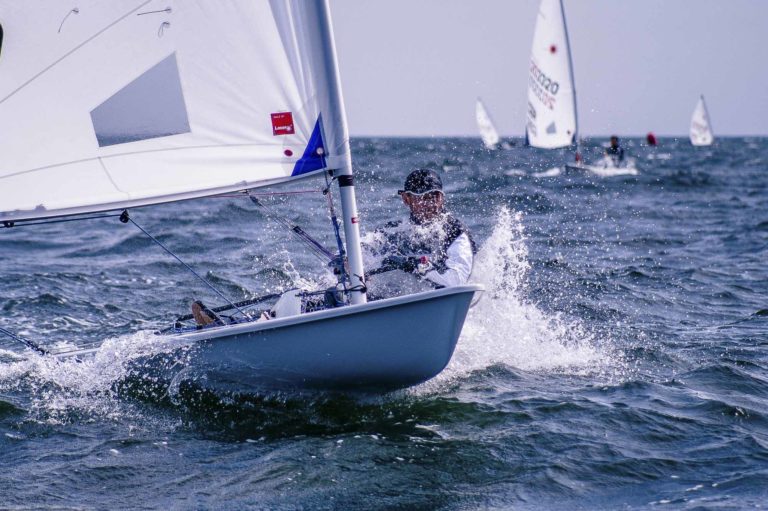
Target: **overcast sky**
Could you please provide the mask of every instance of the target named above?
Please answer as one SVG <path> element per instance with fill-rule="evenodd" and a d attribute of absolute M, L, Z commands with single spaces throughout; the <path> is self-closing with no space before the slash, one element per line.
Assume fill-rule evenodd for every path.
<path fill-rule="evenodd" d="M 692 112 L 700 92 L 705 95 L 715 135 L 768 134 L 768 56 L 765 38 L 768 33 L 768 0 L 565 0 L 565 11 L 572 48 L 581 134 L 588 135 L 637 135 L 652 131 L 661 135 L 686 135 Z M 352 135 L 447 136 L 477 134 L 474 116 L 475 97 L 481 96 L 503 135 L 521 136 L 524 130 L 528 63 L 539 0 L 330 0 L 345 101 Z"/>

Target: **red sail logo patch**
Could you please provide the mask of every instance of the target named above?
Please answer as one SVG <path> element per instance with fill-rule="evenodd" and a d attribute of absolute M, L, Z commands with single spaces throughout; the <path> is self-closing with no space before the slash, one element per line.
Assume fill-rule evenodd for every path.
<path fill-rule="evenodd" d="M 292 112 L 282 112 L 278 113 L 272 113 L 271 117 L 273 132 L 273 136 L 284 135 L 289 135 L 295 133 L 292 115 Z"/>

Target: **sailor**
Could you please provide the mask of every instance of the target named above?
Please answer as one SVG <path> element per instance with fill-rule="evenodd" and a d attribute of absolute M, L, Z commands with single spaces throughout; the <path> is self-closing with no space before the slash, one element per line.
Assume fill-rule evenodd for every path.
<path fill-rule="evenodd" d="M 442 181 L 437 173 L 428 169 L 416 169 L 407 176 L 403 189 L 398 191 L 403 203 L 410 211 L 409 222 L 391 222 L 372 234 L 373 242 L 366 243 L 366 247 L 372 254 L 384 257 L 379 268 L 370 274 L 391 270 L 400 270 L 428 283 L 433 288 L 449 287 L 466 284 L 470 276 L 477 248 L 467 228 L 446 210 Z"/>
<path fill-rule="evenodd" d="M 620 147 L 619 142 L 619 138 L 613 134 L 610 138 L 610 147 L 606 148 L 605 152 L 606 156 L 610 157 L 612 161 L 614 166 L 618 167 L 622 163 L 624 159 L 624 150 Z"/>
<path fill-rule="evenodd" d="M 367 274 L 377 280 L 385 273 L 411 274 L 419 283 L 417 287 L 397 284 L 398 289 L 391 289 L 391 283 L 379 284 L 367 279 L 369 298 L 376 299 L 409 292 L 462 285 L 468 282 L 477 248 L 467 228 L 446 210 L 444 193 L 441 178 L 436 172 L 426 169 L 418 169 L 408 174 L 403 189 L 397 192 L 410 212 L 409 222 L 398 221 L 389 223 L 372 233 L 372 240 L 364 244 L 367 252 L 380 260 L 380 267 Z M 223 325 L 234 320 L 216 314 L 199 301 L 192 303 L 192 314 L 198 326 Z"/>

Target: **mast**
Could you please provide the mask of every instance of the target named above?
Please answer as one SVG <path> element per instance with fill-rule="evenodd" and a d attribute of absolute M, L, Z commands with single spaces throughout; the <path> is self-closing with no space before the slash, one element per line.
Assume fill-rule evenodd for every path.
<path fill-rule="evenodd" d="M 560 0 L 560 5 L 562 16 L 564 33 L 567 44 L 567 51 L 569 67 L 569 74 L 571 83 L 573 98 L 574 124 L 574 129 L 573 142 L 576 146 L 576 151 L 575 158 L 576 162 L 580 162 L 582 158 L 580 151 L 578 115 L 576 89 L 575 85 L 574 68 L 572 59 L 570 38 L 568 34 L 567 23 L 564 8 L 563 0 Z"/>
<path fill-rule="evenodd" d="M 328 113 L 339 118 L 330 120 L 328 125 L 337 127 L 325 133 L 327 147 L 334 152 L 328 157 L 329 164 L 338 180 L 351 286 L 350 301 L 353 305 L 367 302 L 364 278 L 364 271 L 360 241 L 359 223 L 354 184 L 346 114 L 341 89 L 329 7 L 326 0 L 316 0 L 315 4 L 321 41 L 324 47 L 322 54 L 326 60 L 325 67 L 328 71 L 327 82 Z"/>

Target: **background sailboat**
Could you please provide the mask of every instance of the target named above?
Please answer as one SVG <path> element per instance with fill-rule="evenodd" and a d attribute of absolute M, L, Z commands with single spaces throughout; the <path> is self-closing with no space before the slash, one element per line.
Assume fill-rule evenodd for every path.
<path fill-rule="evenodd" d="M 498 148 L 500 140 L 497 130 L 482 100 L 478 97 L 476 101 L 476 108 L 475 110 L 478 129 L 485 148 L 491 150 Z"/>
<path fill-rule="evenodd" d="M 339 238 L 339 263 L 342 307 L 262 322 L 251 321 L 164 336 L 168 345 L 189 351 L 188 363 L 209 377 L 240 389 L 270 381 L 293 385 L 368 386 L 405 387 L 436 375 L 449 362 L 476 286 L 464 286 L 367 303 L 348 134 L 328 6 L 324 0 L 202 2 L 137 0 L 84 0 L 68 12 L 35 3 L 2 2 L 4 34 L 14 33 L 13 45 L 6 38 L 0 62 L 0 118 L 7 127 L 0 141 L 0 220 L 8 228 L 70 215 L 107 216 L 100 213 L 121 209 L 120 221 L 137 225 L 126 209 L 239 191 L 325 174 L 338 182 L 345 239 Z"/>
<path fill-rule="evenodd" d="M 552 149 L 571 146 L 577 142 L 578 126 L 573 68 L 563 5 L 561 0 L 541 0 L 533 40 L 529 68 L 526 140 L 529 145 L 539 148 Z"/>
<path fill-rule="evenodd" d="M 709 115 L 703 95 L 701 95 L 694 109 L 691 120 L 689 136 L 692 145 L 697 146 L 708 146 L 713 143 L 714 139 L 711 127 Z"/>

